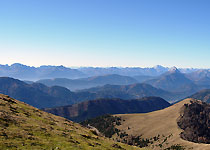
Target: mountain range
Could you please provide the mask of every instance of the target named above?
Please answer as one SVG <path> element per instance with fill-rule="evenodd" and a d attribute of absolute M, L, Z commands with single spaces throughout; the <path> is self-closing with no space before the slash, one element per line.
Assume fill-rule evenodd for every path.
<path fill-rule="evenodd" d="M 185 75 L 188 77 L 188 78 L 195 82 L 195 84 L 196 84 L 205 88 L 210 88 L 210 70 L 206 69 L 207 70 L 203 69 L 201 70 L 199 70 Z"/>
<path fill-rule="evenodd" d="M 66 78 L 80 78 L 85 77 L 85 74 L 81 72 L 76 69 L 67 68 L 63 66 L 48 66 L 32 67 L 17 63 L 10 65 L 0 65 L 0 76 L 3 77 L 9 77 L 16 78 L 22 80 L 31 80 L 33 81 L 41 79 L 52 78 L 61 78 L 59 77 Z"/>
<path fill-rule="evenodd" d="M 124 67 L 106 67 L 108 68 L 99 67 L 93 68 L 95 67 L 82 67 L 78 68 L 78 70 L 84 73 L 89 76 L 99 76 L 109 74 L 118 74 L 124 76 L 136 76 L 141 75 L 152 76 L 156 76 L 161 74 L 167 71 L 168 71 L 168 67 L 165 67 L 158 65 L 157 66 L 149 68 L 132 67 L 128 67 L 122 68 Z"/>
<path fill-rule="evenodd" d="M 188 148 L 201 149 L 209 149 L 209 145 L 204 145 L 199 143 L 209 143 L 209 111 L 210 105 L 203 102 L 210 103 L 210 69 L 177 69 L 176 67 L 170 68 L 159 66 L 152 68 L 123 68 L 117 67 L 103 68 L 83 67 L 74 69 L 61 66 L 50 66 L 32 67 L 20 64 L 14 64 L 12 65 L 0 65 L 0 76 L 5 76 L 0 78 L 0 92 L 7 95 L 0 95 L 0 149 L 10 149 L 14 148 L 25 149 L 63 149 L 67 148 L 78 149 L 139 149 L 136 147 L 131 147 L 103 137 L 99 131 L 94 126 L 94 121 L 103 128 L 107 127 L 106 134 L 116 141 L 119 141 L 131 145 L 153 149 L 171 149 L 175 148 L 180 149 Z M 54 114 L 79 122 L 89 119 L 87 127 L 92 129 L 92 131 L 68 120 L 51 114 Z M 180 100 L 176 103 L 171 106 L 170 102 Z M 36 108 L 42 108 L 45 112 Z M 29 81 L 22 81 L 18 79 L 27 80 Z M 103 116 L 105 114 L 112 114 Z M 181 100 L 186 97 L 187 99 Z"/>
<path fill-rule="evenodd" d="M 209 150 L 209 136 L 209 111 L 210 105 L 200 101 L 190 98 L 170 106 L 170 104 L 161 98 L 155 97 L 150 97 L 134 100 L 106 99 L 102 99 L 84 102 L 67 107 L 61 107 L 50 109 L 48 110 L 53 110 L 57 113 L 68 115 L 79 116 L 81 120 L 94 117 L 97 115 L 110 113 L 114 114 L 119 113 L 121 114 L 103 116 L 83 122 L 87 127 L 82 126 L 78 124 L 58 116 L 42 111 L 27 104 L 14 99 L 6 95 L 0 94 L 0 149 L 76 149 L 74 150 L 81 149 L 111 149 L 124 149 L 133 150 L 141 149 L 140 147 L 146 147 L 142 149 L 180 149 L 178 150 L 190 149 L 196 149 Z M 110 139 L 104 137 L 101 133 L 105 133 L 105 135 L 110 136 Z"/>
<path fill-rule="evenodd" d="M 155 70 L 159 72 L 165 72 L 160 75 L 156 76 L 145 76 L 147 75 L 128 76 L 116 74 L 102 75 L 76 79 L 60 78 L 48 79 L 43 79 L 36 82 L 26 81 L 23 83 L 20 81 L 17 82 L 17 86 L 22 87 L 18 89 L 15 85 L 10 86 L 6 85 L 7 83 L 6 78 L 0 78 L 5 80 L 1 86 L 1 93 L 8 94 L 16 98 L 21 99 L 27 101 L 28 98 L 34 101 L 28 103 L 36 107 L 49 107 L 67 105 L 76 103 L 87 100 L 91 100 L 101 98 L 110 98 L 133 99 L 139 98 L 147 96 L 156 96 L 161 97 L 169 101 L 176 101 L 182 99 L 191 95 L 201 90 L 210 88 L 209 80 L 210 74 L 208 69 L 199 70 L 191 69 L 182 70 L 182 72 L 175 67 L 171 68 L 165 68 L 161 66 L 157 66 L 153 68 L 143 68 L 146 70 Z M 18 76 L 24 75 L 25 71 L 24 70 L 26 67 L 29 73 L 31 69 L 35 75 L 39 74 L 41 69 L 45 75 L 49 77 L 53 74 L 56 75 L 65 75 L 66 72 L 77 72 L 79 68 L 75 69 L 66 68 L 62 66 L 43 66 L 36 68 L 23 65 L 19 64 L 14 64 L 10 66 L 6 65 L 0 65 L 0 72 L 8 73 Z M 110 71 L 112 70 L 116 70 L 116 68 L 90 68 L 94 73 L 93 69 L 100 70 L 106 69 Z M 119 68 L 117 70 L 122 70 L 126 71 L 139 69 L 141 68 Z M 82 68 L 80 67 L 81 76 L 86 76 L 85 72 L 81 72 Z M 8 84 L 12 84 L 12 82 L 8 81 Z M 23 88 L 28 90 L 18 90 Z M 37 95 L 32 98 L 31 99 L 32 95 Z M 29 91 L 26 93 L 22 92 L 24 91 Z M 29 75 L 31 74 L 26 72 L 27 74 Z M 83 68 L 87 71 L 88 69 Z M 185 71 L 186 73 L 181 73 Z M 42 73 L 43 77 L 45 77 Z"/>
<path fill-rule="evenodd" d="M 143 83 L 138 83 L 127 85 L 106 85 L 73 92 L 68 89 L 64 87 L 59 86 L 55 86 L 49 87 L 43 84 L 31 82 L 33 83 L 28 84 L 22 81 L 16 79 L 5 77 L 0 77 L 0 92 L 21 100 L 34 106 L 40 108 L 60 106 L 75 104 L 76 103 L 87 100 L 92 100 L 102 98 L 111 98 L 132 99 L 136 99 L 141 98 L 147 96 L 156 96 L 161 97 L 168 101 L 176 101 L 182 99 L 191 95 L 205 88 L 195 84 L 183 74 L 176 69 L 168 72 L 155 79 L 150 80 L 148 81 L 151 85 Z M 129 77 L 122 76 L 118 75 L 108 75 L 104 76 L 88 78 L 84 78 L 82 81 L 100 84 L 108 82 L 114 83 L 118 84 L 124 82 L 124 84 L 135 82 L 136 80 Z M 171 90 L 169 92 L 165 90 Z"/>
<path fill-rule="evenodd" d="M 121 95 L 127 93 L 126 89 L 130 89 L 128 86 L 135 87 L 135 82 L 137 86 L 139 82 L 149 84 L 158 89 L 160 94 L 156 94 L 157 92 L 153 95 L 143 95 L 146 96 L 160 96 L 167 100 L 172 101 L 184 98 L 193 94 L 203 89 L 210 88 L 210 83 L 206 82 L 209 78 L 202 74 L 208 74 L 206 70 L 198 71 L 188 74 L 181 73 L 175 66 L 168 71 L 164 73 L 159 76 L 154 77 L 150 76 L 134 76 L 132 77 L 113 74 L 111 75 L 98 76 L 87 78 L 73 80 L 67 79 L 50 79 L 37 81 L 38 83 L 42 83 L 48 86 L 58 85 L 63 86 L 72 90 L 75 90 L 93 92 L 93 90 L 100 92 L 100 95 L 108 94 L 111 93 L 115 95 Z M 142 92 L 138 90 L 135 95 L 130 93 L 128 94 L 134 96 L 128 98 L 139 98 L 138 95 Z M 120 98 L 127 99 L 126 95 L 123 97 L 118 97 Z M 147 86 L 148 90 L 151 90 L 151 87 Z M 205 77 L 199 77 L 203 75 Z M 112 85 L 105 85 L 110 84 Z M 125 86 L 118 86 L 123 85 Z"/>
<path fill-rule="evenodd" d="M 101 76 L 109 74 L 116 74 L 124 76 L 141 76 L 139 75 L 146 76 L 158 76 L 168 71 L 170 69 L 167 67 L 165 67 L 158 65 L 154 67 L 149 68 L 131 67 L 101 67 L 87 67 L 73 68 L 61 66 L 49 66 L 51 65 L 46 66 L 46 65 L 38 67 L 28 66 L 18 63 L 14 63 L 16 64 L 8 65 L 0 65 L 0 76 L 5 77 L 9 77 L 16 78 L 22 80 L 27 80 L 36 81 L 42 79 L 63 78 L 73 79 L 89 77 L 96 76 Z M 196 71 L 201 69 L 185 68 L 180 68 L 179 70 L 184 73 L 190 73 Z"/>
<path fill-rule="evenodd" d="M 101 88 L 101 92 L 100 90 L 92 92 L 93 89 L 90 89 L 90 91 L 85 90 L 83 91 L 73 92 L 68 89 L 64 87 L 59 86 L 55 86 L 49 87 L 45 85 L 40 83 L 36 83 L 28 84 L 22 81 L 16 79 L 5 77 L 0 77 L 0 93 L 4 94 L 9 95 L 14 98 L 18 99 L 31 105 L 38 108 L 54 107 L 59 106 L 69 105 L 81 102 L 81 101 L 92 100 L 102 98 L 113 98 L 130 99 L 134 99 L 143 97 L 148 96 L 159 96 L 163 97 L 170 98 L 174 96 L 169 93 L 146 84 L 135 84 L 126 86 L 122 85 L 107 85 Z"/>

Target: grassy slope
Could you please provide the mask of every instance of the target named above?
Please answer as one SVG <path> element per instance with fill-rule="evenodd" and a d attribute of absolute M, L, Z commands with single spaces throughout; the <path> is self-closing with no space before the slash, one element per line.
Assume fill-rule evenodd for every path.
<path fill-rule="evenodd" d="M 24 103 L 13 99 L 7 96 L 0 94 L 0 149 L 19 149 L 23 150 L 34 149 L 63 149 L 61 150 L 72 149 L 76 150 L 79 149 L 99 149 L 97 150 L 106 149 L 121 149 L 116 146 L 114 148 L 113 144 L 117 144 L 119 146 L 127 150 L 128 149 L 134 150 L 139 148 L 130 146 L 115 142 L 109 139 L 103 137 L 99 137 L 95 135 L 89 130 L 77 124 L 65 119 L 42 111 Z"/>
<path fill-rule="evenodd" d="M 171 134 L 173 134 L 173 136 L 167 141 L 171 144 L 180 144 L 187 147 L 187 149 L 192 148 L 198 150 L 209 150 L 210 148 L 210 144 L 201 144 L 189 142 L 181 139 L 179 135 L 180 134 L 182 130 L 177 126 L 177 119 L 180 115 L 181 110 L 182 106 L 186 103 L 189 103 L 191 99 L 187 99 L 185 100 L 180 102 L 172 106 L 165 109 L 149 113 L 143 114 L 129 114 L 115 115 L 123 118 L 121 119 L 126 121 L 122 121 L 122 125 L 118 127 L 120 129 L 125 131 L 129 134 L 136 135 L 143 134 L 143 137 L 148 138 L 153 137 L 158 135 L 158 134 L 167 136 Z M 130 128 L 128 131 L 128 127 Z"/>

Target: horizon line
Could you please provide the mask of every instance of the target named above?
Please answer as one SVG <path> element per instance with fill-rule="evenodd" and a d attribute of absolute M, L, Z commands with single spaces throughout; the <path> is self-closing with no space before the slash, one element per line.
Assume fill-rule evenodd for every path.
<path fill-rule="evenodd" d="M 11 66 L 17 64 L 25 66 L 37 68 L 45 66 L 58 67 L 62 67 L 60 66 L 67 68 L 71 68 L 75 69 L 80 68 L 143 68 L 141 69 L 150 68 L 161 67 L 170 69 L 171 68 L 175 67 L 179 69 L 210 69 L 210 68 L 204 68 L 200 67 L 202 68 L 190 67 L 184 67 L 168 66 L 161 65 L 149 66 L 145 67 L 137 66 L 73 66 L 57 65 L 49 65 L 51 64 L 45 65 L 47 64 L 39 65 L 29 65 L 21 63 L 12 63 L 8 64 L 0 64 L 0 66 Z"/>

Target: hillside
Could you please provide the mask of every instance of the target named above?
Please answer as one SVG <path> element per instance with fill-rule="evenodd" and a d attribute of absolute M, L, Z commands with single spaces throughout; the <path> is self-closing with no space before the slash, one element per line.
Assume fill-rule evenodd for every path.
<path fill-rule="evenodd" d="M 67 150 L 71 149 L 78 150 L 85 149 L 83 150 L 95 149 L 99 150 L 103 149 L 105 150 L 109 149 L 111 150 L 122 149 L 129 149 L 131 150 L 138 149 L 137 147 L 133 147 L 120 143 L 118 143 L 106 138 L 97 136 L 91 131 L 86 128 L 82 127 L 78 124 L 72 122 L 68 120 L 42 111 L 22 102 L 16 100 L 4 95 L 0 95 L 0 149 L 9 149 L 13 150 L 18 149 L 24 150 L 33 149 L 43 149 L 50 150 L 54 149 Z"/>
<path fill-rule="evenodd" d="M 53 108 L 49 108 L 43 109 L 43 110 L 53 114 L 67 118 L 71 120 L 79 122 L 82 121 L 102 115 L 107 114 L 115 114 L 136 113 L 144 113 L 153 111 L 165 108 L 166 107 L 170 106 L 170 104 L 163 99 L 158 97 L 146 97 L 144 98 L 131 100 L 111 99 L 102 99 L 87 101 L 72 105 L 68 106 L 59 107 Z"/>
<path fill-rule="evenodd" d="M 118 75 L 116 74 L 109 74 L 111 75 L 96 76 L 87 78 L 75 79 L 60 78 L 50 79 L 45 79 L 37 81 L 37 83 L 41 83 L 46 85 L 49 86 L 62 86 L 74 91 L 74 90 L 78 90 L 90 88 L 98 86 L 102 86 L 107 84 L 120 85 L 127 85 L 137 83 L 139 82 L 135 79 L 131 77 Z"/>
<path fill-rule="evenodd" d="M 187 149 L 194 148 L 192 149 L 208 150 L 210 149 L 210 145 L 194 143 L 184 140 L 181 139 L 180 134 L 183 130 L 180 129 L 177 124 L 177 121 L 183 109 L 184 104 L 189 104 L 190 102 L 195 100 L 191 99 L 186 99 L 169 107 L 162 110 L 144 114 L 124 114 L 116 115 L 117 117 L 121 117 L 122 121 L 120 126 L 116 126 L 118 129 L 124 131 L 126 134 L 136 136 L 142 135 L 143 138 L 149 138 L 154 137 L 160 135 L 159 138 L 163 138 L 168 137 L 167 140 L 169 144 L 169 145 L 174 144 L 180 144 L 187 148 Z M 116 136 L 113 137 L 117 138 Z"/>
<path fill-rule="evenodd" d="M 184 130 L 181 134 L 181 138 L 187 140 L 187 141 L 191 141 L 197 143 L 203 143 L 210 144 L 210 115 L 209 117 L 210 111 L 210 104 L 200 101 L 194 101 L 196 102 L 192 102 L 189 104 L 185 104 L 180 116 L 178 120 L 178 124 L 180 128 Z"/>

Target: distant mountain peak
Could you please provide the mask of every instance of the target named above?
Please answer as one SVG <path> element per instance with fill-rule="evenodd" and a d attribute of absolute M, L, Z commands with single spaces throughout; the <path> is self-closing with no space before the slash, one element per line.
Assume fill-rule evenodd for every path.
<path fill-rule="evenodd" d="M 155 68 L 156 72 L 162 73 L 167 72 L 169 68 L 168 67 L 160 66 L 162 65 L 157 65 L 153 67 L 154 70 Z"/>
<path fill-rule="evenodd" d="M 158 65 L 154 66 L 155 69 L 159 69 L 166 68 L 160 65 Z"/>
<path fill-rule="evenodd" d="M 15 63 L 11 64 L 11 67 L 29 67 L 29 66 L 19 63 Z"/>
<path fill-rule="evenodd" d="M 180 73 L 180 71 L 174 66 L 168 70 L 170 71 L 168 72 L 173 73 Z"/>

